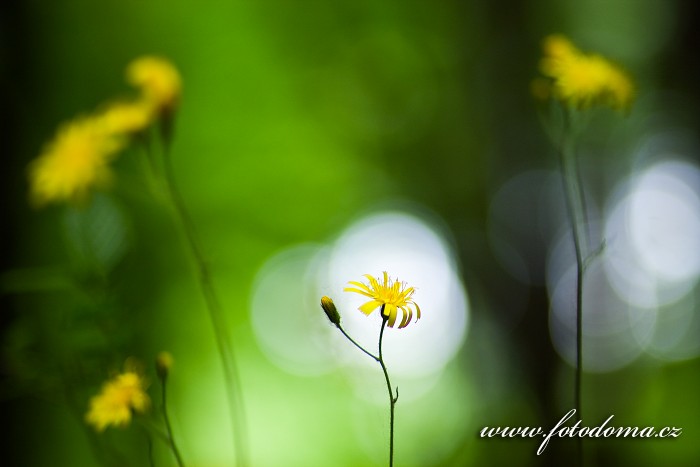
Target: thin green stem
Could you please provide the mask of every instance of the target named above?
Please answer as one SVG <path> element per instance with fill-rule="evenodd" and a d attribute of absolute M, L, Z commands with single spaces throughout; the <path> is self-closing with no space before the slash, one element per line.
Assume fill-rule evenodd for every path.
<path fill-rule="evenodd" d="M 396 396 L 394 397 L 387 369 L 383 359 L 382 349 L 383 335 L 388 319 L 388 317 L 384 316 L 384 305 L 382 305 L 381 311 L 381 315 L 383 319 L 382 325 L 379 336 L 379 341 L 378 345 L 379 349 L 379 356 L 378 361 L 380 364 L 384 374 L 389 395 L 390 407 L 390 424 L 389 463 L 390 467 L 394 466 L 393 465 L 394 441 L 395 406 L 398 399 L 398 386 L 396 389 Z"/>
<path fill-rule="evenodd" d="M 167 375 L 161 379 L 162 412 L 167 432 L 168 443 L 175 457 L 179 467 L 184 467 L 184 463 L 175 441 L 169 417 L 167 406 L 167 388 L 166 390 Z"/>
<path fill-rule="evenodd" d="M 575 407 L 577 411 L 577 416 L 580 420 L 581 414 L 580 410 L 581 406 L 580 396 L 582 365 L 582 316 L 583 282 L 583 268 L 584 264 L 581 241 L 576 213 L 580 207 L 575 192 L 575 185 L 577 184 L 574 178 L 565 175 L 567 210 L 568 210 L 575 250 L 576 260 L 576 370 L 575 393 Z M 565 171 L 567 167 L 566 156 L 563 156 L 562 163 Z"/>
<path fill-rule="evenodd" d="M 590 251 L 591 245 L 589 235 L 589 228 L 587 203 L 581 175 L 581 171 L 578 165 L 578 162 L 574 156 L 573 152 L 573 148 L 570 149 L 572 153 L 570 159 L 571 170 L 576 178 L 576 183 L 577 197 L 580 203 L 579 224 L 581 239 L 582 258 L 585 256 L 587 260 L 588 254 L 584 252 Z M 584 264 L 584 271 L 585 269 L 585 262 Z"/>
<path fill-rule="evenodd" d="M 389 466 L 393 467 L 394 437 L 395 405 L 398 399 L 398 386 L 396 389 L 396 397 L 393 393 L 389 376 L 388 371 L 383 359 L 382 348 L 384 330 L 388 321 L 388 317 L 384 316 L 384 306 L 383 304 L 380 313 L 383 320 L 379 335 L 378 348 L 378 356 L 376 356 L 364 348 L 348 335 L 339 323 L 336 326 L 348 340 L 364 353 L 380 364 L 383 371 L 389 394 L 390 408 L 390 431 L 389 454 Z"/>
<path fill-rule="evenodd" d="M 146 432 L 146 437 L 148 452 L 149 466 L 151 467 L 155 467 L 155 463 L 153 453 L 153 441 L 151 435 L 150 437 L 150 433 Z"/>
<path fill-rule="evenodd" d="M 580 178 L 577 172 L 573 143 L 568 134 L 568 127 L 564 132 L 560 150 L 560 161 L 566 201 L 567 211 L 573 238 L 576 260 L 576 362 L 574 400 L 577 420 L 582 420 L 581 403 L 581 398 L 583 363 L 583 282 L 585 265 L 582 240 L 586 238 L 585 233 L 581 233 L 581 229 L 586 229 L 587 225 L 582 225 L 586 215 L 583 200 L 583 192 L 579 182 Z M 582 463 L 582 439 L 578 437 L 579 462 Z"/>
<path fill-rule="evenodd" d="M 241 388 L 236 361 L 224 314 L 213 285 L 212 278 L 196 233 L 194 225 L 185 206 L 184 201 L 176 184 L 170 156 L 169 145 L 166 140 L 164 147 L 164 177 L 169 197 L 195 263 L 199 285 L 207 306 L 222 364 L 233 434 L 233 442 L 237 465 L 241 467 L 248 465 L 247 439 L 244 407 Z"/>
<path fill-rule="evenodd" d="M 135 423 L 138 423 L 142 429 L 146 432 L 154 435 L 161 441 L 165 444 L 169 446 L 169 440 L 168 433 L 165 431 L 151 419 L 144 417 L 140 417 L 137 419 L 135 419 Z"/>
<path fill-rule="evenodd" d="M 582 128 L 586 126 L 586 119 L 581 120 L 581 113 L 570 109 L 565 109 L 564 118 L 565 126 L 563 138 L 569 141 L 568 147 L 566 147 L 569 169 L 568 177 L 575 177 L 575 182 L 573 188 L 576 194 L 576 200 L 579 205 L 576 213 L 582 252 L 582 256 L 584 259 L 584 273 L 585 271 L 585 260 L 588 255 L 586 252 L 590 250 L 591 246 L 589 235 L 588 212 L 587 203 L 582 176 L 578 160 L 575 156 L 575 152 L 573 143 L 581 132 Z M 562 148 L 565 148 L 564 143 L 562 143 Z"/>
<path fill-rule="evenodd" d="M 380 361 L 379 357 L 376 356 L 371 353 L 365 349 L 352 338 L 346 332 L 341 326 L 340 324 L 336 324 L 336 326 L 348 340 L 352 343 L 360 350 L 373 359 L 378 362 Z"/>

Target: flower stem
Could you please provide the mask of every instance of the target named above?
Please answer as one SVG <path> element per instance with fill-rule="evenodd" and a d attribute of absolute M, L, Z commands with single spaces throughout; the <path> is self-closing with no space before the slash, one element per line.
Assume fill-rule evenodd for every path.
<path fill-rule="evenodd" d="M 379 341 L 378 345 L 379 349 L 379 356 L 378 360 L 384 373 L 385 378 L 389 394 L 390 408 L 390 429 L 389 458 L 389 466 L 393 467 L 394 439 L 395 407 L 395 405 L 398 399 L 398 386 L 396 389 L 396 396 L 394 397 L 387 369 L 383 359 L 382 348 L 383 334 L 387 323 L 388 317 L 384 316 L 384 305 L 382 305 L 381 311 L 381 315 L 383 319 L 382 325 L 379 336 Z"/>
<path fill-rule="evenodd" d="M 210 272 L 200 245 L 194 226 L 175 181 L 170 155 L 169 144 L 165 140 L 164 147 L 164 177 L 168 195 L 195 262 L 198 281 L 202 293 L 206 303 L 213 329 L 223 369 L 233 434 L 233 443 L 237 465 L 242 467 L 248 465 L 246 425 L 242 392 L 238 375 L 238 370 L 231 341 L 227 332 L 227 327 L 223 311 L 214 288 Z"/>
<path fill-rule="evenodd" d="M 346 331 L 342 328 L 340 324 L 336 324 L 336 326 L 348 340 L 352 343 L 359 349 L 367 355 L 369 356 L 373 359 L 378 362 L 380 361 L 379 357 L 376 356 L 371 353 L 365 349 L 360 345 L 351 337 L 346 333 Z"/>
<path fill-rule="evenodd" d="M 162 430 L 162 428 L 151 420 L 146 418 L 141 417 L 138 421 L 141 427 L 146 433 L 155 435 L 156 438 L 168 445 L 169 445 L 169 441 L 167 432 Z"/>
<path fill-rule="evenodd" d="M 378 356 L 376 356 L 364 348 L 348 335 L 339 323 L 336 326 L 348 340 L 364 353 L 379 363 L 383 371 L 389 394 L 390 408 L 390 431 L 389 454 L 389 466 L 393 467 L 394 437 L 395 405 L 398 399 L 398 386 L 396 389 L 396 396 L 394 397 L 389 377 L 387 368 L 384 362 L 382 351 L 383 335 L 388 319 L 384 314 L 384 305 L 382 305 L 381 314 L 383 320 L 379 336 L 378 347 Z"/>
<path fill-rule="evenodd" d="M 151 467 L 155 467 L 155 463 L 153 455 L 153 441 L 151 436 L 149 435 L 151 434 L 147 432 L 145 433 L 148 451 L 149 466 Z"/>
<path fill-rule="evenodd" d="M 162 408 L 162 412 L 167 432 L 167 441 L 175 457 L 179 467 L 184 467 L 184 463 L 175 441 L 169 417 L 167 406 L 167 392 L 166 387 L 167 377 L 162 377 L 161 382 Z"/>
<path fill-rule="evenodd" d="M 585 268 L 584 255 L 583 250 L 587 226 L 585 222 L 586 214 L 584 202 L 584 196 L 576 163 L 573 143 L 568 134 L 568 127 L 564 131 L 560 149 L 560 161 L 566 201 L 567 211 L 573 238 L 576 260 L 576 363 L 574 397 L 574 403 L 576 411 L 576 416 L 578 421 L 582 420 L 581 403 L 581 397 L 583 362 L 583 283 Z M 582 465 L 582 441 L 579 436 L 578 441 L 579 461 Z"/>

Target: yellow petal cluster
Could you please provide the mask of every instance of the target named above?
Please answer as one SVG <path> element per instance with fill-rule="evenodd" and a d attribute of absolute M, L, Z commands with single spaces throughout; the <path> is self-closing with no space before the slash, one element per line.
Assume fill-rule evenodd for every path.
<path fill-rule="evenodd" d="M 109 164 L 124 144 L 124 140 L 106 131 L 105 126 L 93 118 L 78 118 L 60 128 L 54 140 L 47 145 L 39 157 L 29 165 L 30 187 L 30 199 L 34 205 L 41 206 L 52 201 L 81 201 L 92 189 L 105 187 L 112 180 L 112 173 Z"/>
<path fill-rule="evenodd" d="M 95 117 L 108 133 L 117 135 L 126 134 L 133 134 L 144 130 L 151 124 L 154 118 L 154 110 L 153 106 L 143 99 L 132 101 L 116 101 L 109 104 L 101 111 Z"/>
<path fill-rule="evenodd" d="M 416 304 L 412 297 L 415 291 L 414 287 L 407 287 L 405 283 L 390 279 L 387 272 L 383 272 L 383 282 L 378 279 L 368 274 L 363 276 L 368 280 L 368 284 L 354 281 L 350 281 L 348 284 L 354 287 L 345 287 L 343 291 L 358 293 L 372 299 L 359 307 L 360 311 L 367 315 L 371 314 L 374 310 L 381 306 L 383 317 L 387 319 L 387 324 L 393 328 L 397 318 L 398 310 L 402 311 L 402 318 L 399 325 L 399 329 L 406 327 L 412 320 L 414 307 L 416 314 L 416 320 L 420 319 L 421 313 L 419 306 Z"/>
<path fill-rule="evenodd" d="M 89 410 L 84 420 L 99 432 L 104 431 L 108 426 L 123 427 L 130 423 L 133 412 L 144 413 L 150 405 L 150 400 L 145 390 L 145 385 L 142 377 L 136 371 L 125 371 L 104 384 L 100 393 L 91 398 Z"/>
<path fill-rule="evenodd" d="M 619 67 L 600 55 L 583 53 L 578 49 L 564 35 L 551 35 L 546 38 L 543 44 L 544 56 L 540 63 L 540 71 L 551 80 L 551 95 L 568 105 L 580 109 L 588 108 L 594 105 L 605 105 L 617 110 L 629 108 L 634 97 L 634 86 L 628 75 Z M 538 85 L 537 94 L 543 95 L 542 89 Z"/>
<path fill-rule="evenodd" d="M 181 85 L 178 71 L 165 59 L 147 56 L 134 60 L 127 68 L 127 80 L 139 88 L 141 94 L 134 99 L 113 101 L 90 115 L 77 118 L 61 126 L 53 140 L 47 144 L 42 152 L 29 166 L 30 199 L 37 208 L 52 202 L 80 202 L 94 190 L 106 187 L 113 178 L 110 163 L 127 144 L 130 136 L 146 130 L 164 112 L 173 112 L 179 99 Z"/>
<path fill-rule="evenodd" d="M 141 90 L 143 97 L 153 105 L 162 111 L 171 111 L 177 106 L 182 88 L 180 75 L 176 68 L 167 60 L 156 56 L 143 56 L 133 61 L 128 65 L 126 73 L 128 82 Z"/>

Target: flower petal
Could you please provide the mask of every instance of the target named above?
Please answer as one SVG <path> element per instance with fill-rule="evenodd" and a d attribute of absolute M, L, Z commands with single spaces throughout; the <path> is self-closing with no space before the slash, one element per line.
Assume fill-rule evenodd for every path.
<path fill-rule="evenodd" d="M 368 280 L 372 288 L 374 293 L 377 293 L 381 288 L 376 278 L 368 274 L 365 274 L 364 277 L 366 277 Z"/>
<path fill-rule="evenodd" d="M 376 300 L 372 300 L 372 301 L 367 302 L 359 307 L 358 309 L 366 315 L 368 315 L 372 313 L 375 309 L 382 305 L 382 302 Z"/>
<path fill-rule="evenodd" d="M 391 304 L 386 304 L 384 309 L 384 313 L 383 314 L 388 317 L 388 323 L 389 327 L 393 327 L 396 320 L 397 314 L 397 308 L 395 305 Z"/>
<path fill-rule="evenodd" d="M 411 309 L 409 305 L 408 307 L 401 307 L 401 308 L 403 312 L 403 317 L 401 322 L 399 326 L 399 329 L 406 327 L 410 322 L 412 318 L 413 314 Z"/>
<path fill-rule="evenodd" d="M 343 289 L 343 291 L 348 292 L 352 292 L 361 294 L 370 298 L 374 298 L 374 294 L 373 296 L 372 294 L 358 289 L 347 287 Z"/>
<path fill-rule="evenodd" d="M 349 281 L 348 284 L 351 285 L 358 287 L 363 290 L 364 290 L 369 293 L 373 292 L 372 291 L 366 284 L 360 282 L 354 281 Z"/>

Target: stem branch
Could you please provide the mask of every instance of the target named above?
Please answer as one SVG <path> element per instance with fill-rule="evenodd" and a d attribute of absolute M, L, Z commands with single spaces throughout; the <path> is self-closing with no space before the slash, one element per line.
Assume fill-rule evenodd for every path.
<path fill-rule="evenodd" d="M 365 349 L 360 345 L 346 333 L 346 331 L 342 328 L 340 324 L 336 324 L 336 326 L 348 340 L 352 343 L 359 349 L 367 355 L 371 357 L 373 359 L 378 362 L 380 361 L 379 357 L 376 356 L 371 353 Z"/>
<path fill-rule="evenodd" d="M 169 197 L 177 218 L 195 262 L 199 285 L 207 306 L 223 368 L 233 435 L 233 442 L 237 466 L 244 466 L 248 464 L 246 427 L 243 401 L 237 366 L 231 341 L 226 331 L 227 327 L 223 312 L 213 285 L 211 275 L 198 240 L 194 226 L 176 184 L 170 156 L 169 146 L 166 142 L 164 152 L 164 177 Z"/>
<path fill-rule="evenodd" d="M 582 375 L 583 369 L 583 283 L 585 267 L 587 263 L 584 259 L 583 242 L 587 242 L 586 231 L 588 227 L 585 225 L 586 213 L 584 202 L 584 196 L 576 163 L 573 144 L 568 134 L 568 124 L 563 133 L 560 151 L 560 161 L 566 201 L 567 211 L 573 238 L 576 260 L 576 362 L 574 400 L 576 415 L 578 421 L 582 420 L 581 401 Z M 582 441 L 580 437 L 578 441 L 579 461 L 582 465 Z"/>
<path fill-rule="evenodd" d="M 394 439 L 395 406 L 398 399 L 398 386 L 396 389 L 396 396 L 394 397 L 387 369 L 383 359 L 382 350 L 382 344 L 384 329 L 385 329 L 388 318 L 384 316 L 384 306 L 381 307 L 381 315 L 383 319 L 382 326 L 380 331 L 378 348 L 379 346 L 379 356 L 378 361 L 380 364 L 384 374 L 389 395 L 390 407 L 390 458 L 389 463 L 390 467 L 394 466 L 393 465 Z"/>
<path fill-rule="evenodd" d="M 163 377 L 161 380 L 162 396 L 162 412 L 167 432 L 167 437 L 168 443 L 176 459 L 177 463 L 179 467 L 184 467 L 184 463 L 174 438 L 167 407 L 167 392 L 166 387 L 167 377 Z"/>
<path fill-rule="evenodd" d="M 389 466 L 393 467 L 394 437 L 395 405 L 398 399 L 398 386 L 396 389 L 396 396 L 394 396 L 386 365 L 384 363 L 382 351 L 383 335 L 388 319 L 384 314 L 384 305 L 382 305 L 380 314 L 383 320 L 379 335 L 378 348 L 378 356 L 376 356 L 364 348 L 348 335 L 338 322 L 336 326 L 348 340 L 364 353 L 380 364 L 383 371 L 389 394 L 390 408 L 390 431 L 389 454 Z"/>

